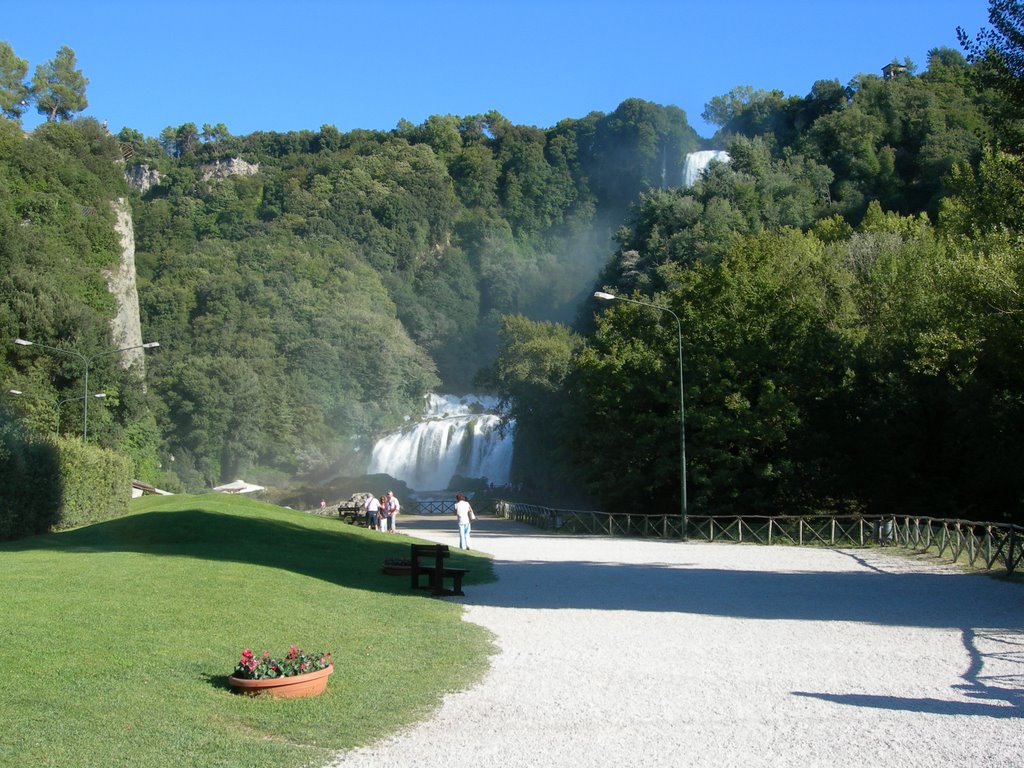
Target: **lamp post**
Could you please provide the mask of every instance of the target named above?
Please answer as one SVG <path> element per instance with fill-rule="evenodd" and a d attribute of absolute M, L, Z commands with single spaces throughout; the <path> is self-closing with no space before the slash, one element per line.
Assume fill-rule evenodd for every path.
<path fill-rule="evenodd" d="M 83 400 L 82 395 L 77 397 L 68 398 L 58 401 L 56 409 L 56 421 L 55 436 L 59 436 L 60 410 L 63 405 L 69 402 Z M 93 398 L 98 399 L 103 399 L 107 397 L 106 393 L 98 393 L 93 395 Z"/>
<path fill-rule="evenodd" d="M 648 307 L 669 313 L 675 320 L 677 325 L 678 351 L 679 392 L 680 400 L 680 480 L 681 502 L 681 537 L 684 542 L 687 538 L 687 490 L 686 467 L 685 430 L 685 415 L 684 392 L 681 321 L 674 311 L 667 307 L 655 304 L 622 297 L 617 295 L 597 290 L 593 295 L 597 299 L 605 301 L 612 301 L 616 300 Z"/>
<path fill-rule="evenodd" d="M 14 343 L 20 346 L 37 346 L 52 352 L 72 355 L 82 362 L 84 370 L 83 421 L 83 444 L 87 444 L 88 404 L 88 381 L 89 367 L 94 360 L 102 356 L 137 349 L 152 349 L 160 346 L 159 342 L 150 342 L 119 349 L 103 351 L 90 356 L 84 355 L 78 351 L 58 348 L 20 338 L 15 338 Z"/>

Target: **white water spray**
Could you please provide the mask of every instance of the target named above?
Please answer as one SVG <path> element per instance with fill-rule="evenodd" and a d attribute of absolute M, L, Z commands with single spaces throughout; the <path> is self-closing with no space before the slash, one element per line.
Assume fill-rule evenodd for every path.
<path fill-rule="evenodd" d="M 687 188 L 692 187 L 705 171 L 712 161 L 729 162 L 731 158 L 725 150 L 704 150 L 686 154 L 683 169 L 682 187 Z"/>
<path fill-rule="evenodd" d="M 404 482 L 414 490 L 447 490 L 453 474 L 473 478 L 484 478 L 496 485 L 505 485 L 509 480 L 513 447 L 513 422 L 503 435 L 498 430 L 501 418 L 496 412 L 499 400 L 494 397 L 469 395 L 464 397 L 431 394 L 426 397 L 426 411 L 421 421 L 400 431 L 384 436 L 374 446 L 367 474 L 386 473 Z"/>

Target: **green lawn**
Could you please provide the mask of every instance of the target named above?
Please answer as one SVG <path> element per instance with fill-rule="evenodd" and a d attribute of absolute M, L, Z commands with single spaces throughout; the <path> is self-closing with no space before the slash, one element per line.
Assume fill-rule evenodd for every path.
<path fill-rule="evenodd" d="M 341 523 L 236 497 L 206 495 L 143 498 L 133 503 L 131 516 L 71 531 L 0 544 L 0 766 L 133 767 L 194 766 L 198 767 L 315 766 L 325 763 L 332 751 L 359 745 L 429 713 L 445 691 L 467 687 L 484 672 L 492 646 L 486 630 L 461 621 L 460 605 L 409 591 L 407 579 L 380 575 L 383 558 L 407 556 L 409 537 L 386 537 Z M 310 651 L 331 650 L 336 664 L 326 695 L 288 701 L 231 694 L 226 681 L 244 647 L 284 654 L 291 643 Z M 494 578 L 489 559 L 453 551 L 452 565 L 471 568 L 467 585 Z"/>

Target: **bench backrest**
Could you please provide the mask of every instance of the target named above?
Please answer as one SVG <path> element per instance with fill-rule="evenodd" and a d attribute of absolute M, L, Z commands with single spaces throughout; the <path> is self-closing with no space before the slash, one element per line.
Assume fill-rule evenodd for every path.
<path fill-rule="evenodd" d="M 432 544 L 426 545 L 420 544 L 411 544 L 411 557 L 415 563 L 419 558 L 424 557 L 445 558 L 451 556 L 448 545 Z"/>

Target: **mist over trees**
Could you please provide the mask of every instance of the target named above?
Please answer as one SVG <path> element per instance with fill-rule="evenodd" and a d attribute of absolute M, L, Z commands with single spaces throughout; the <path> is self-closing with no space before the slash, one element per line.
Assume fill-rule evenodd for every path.
<path fill-rule="evenodd" d="M 225 125 L 183 123 L 151 138 L 129 128 L 111 137 L 92 119 L 58 119 L 22 136 L 12 113 L 4 128 L 11 148 L 0 160 L 10 183 L 5 231 L 15 236 L 0 247 L 8 271 L 4 334 L 93 354 L 111 348 L 104 328 L 115 310 L 101 273 L 116 266 L 119 254 L 109 201 L 125 196 L 133 212 L 138 286 L 145 339 L 160 340 L 160 352 L 147 356 L 147 392 L 125 386 L 90 413 L 90 432 L 97 440 L 135 456 L 141 478 L 175 488 L 206 487 L 245 474 L 271 481 L 299 473 L 312 480 L 339 471 L 361 472 L 375 436 L 418 413 L 428 390 L 467 391 L 495 357 L 502 316 L 522 312 L 538 320 L 571 321 L 611 248 L 611 235 L 636 192 L 662 185 L 664 173 L 678 178 L 687 151 L 700 142 L 680 110 L 630 99 L 611 115 L 595 114 L 545 130 L 512 124 L 500 114 L 431 117 L 419 126 L 403 121 L 392 131 L 306 131 L 232 136 Z M 73 360 L 15 349 L 5 354 L 5 379 L 35 398 L 6 402 L 7 409 L 45 435 L 60 397 L 72 398 L 82 372 Z M 603 167 L 596 154 L 629 169 L 629 196 L 608 176 L 596 192 L 584 171 Z M 96 392 L 120 375 L 113 354 L 89 374 Z M 74 52 L 65 49 L 40 73 L 65 72 Z M 8 55 L 9 84 L 24 79 L 27 63 Z M 64 431 L 71 431 L 81 402 L 64 404 Z M 41 108 L 51 108 L 47 93 L 24 86 Z M 125 172 L 152 185 L 128 186 Z M 84 177 L 81 184 L 68 183 L 79 166 Z M 88 285 L 89 304 L 77 301 Z"/>
<path fill-rule="evenodd" d="M 163 346 L 147 358 L 146 391 L 109 356 L 99 356 L 89 379 L 109 397 L 90 413 L 90 437 L 133 458 L 139 478 L 174 488 L 199 488 L 243 475 L 271 483 L 299 473 L 310 483 L 347 467 L 360 472 L 374 437 L 419 411 L 424 392 L 484 387 L 503 396 L 518 427 L 513 479 L 535 500 L 657 512 L 679 509 L 679 406 L 676 323 L 645 306 L 591 300 L 595 288 L 671 308 L 682 320 L 689 500 L 693 513 L 895 511 L 979 519 L 1020 518 L 1024 424 L 1021 228 L 1024 224 L 1024 170 L 1019 139 L 1020 4 L 992 1 L 992 30 L 960 33 L 963 51 L 937 47 L 921 68 L 904 58 L 843 84 L 824 73 L 804 97 L 740 86 L 710 101 L 704 115 L 720 127 L 711 141 L 700 140 L 680 109 L 635 100 L 546 128 L 514 125 L 500 114 L 438 115 L 388 131 L 317 130 L 232 136 L 224 124 L 183 123 L 151 138 L 129 128 L 111 137 L 92 119 L 62 115 L 23 136 L 17 118 L 41 91 L 25 83 L 28 64 L 0 44 L 0 326 L 5 334 L 90 353 L 112 351 L 108 325 L 115 308 L 101 276 L 120 256 L 109 201 L 127 197 L 133 212 L 143 332 Z M 4 417 L 39 436 L 53 431 L 56 402 L 79 394 L 81 371 L 73 359 L 9 349 L 0 363 L 4 382 L 35 397 L 3 400 Z M 731 153 L 688 190 L 679 187 L 686 153 L 712 147 Z M 78 402 L 70 401 L 60 415 L 72 435 Z M 124 171 L 151 184 L 128 186 Z"/>

